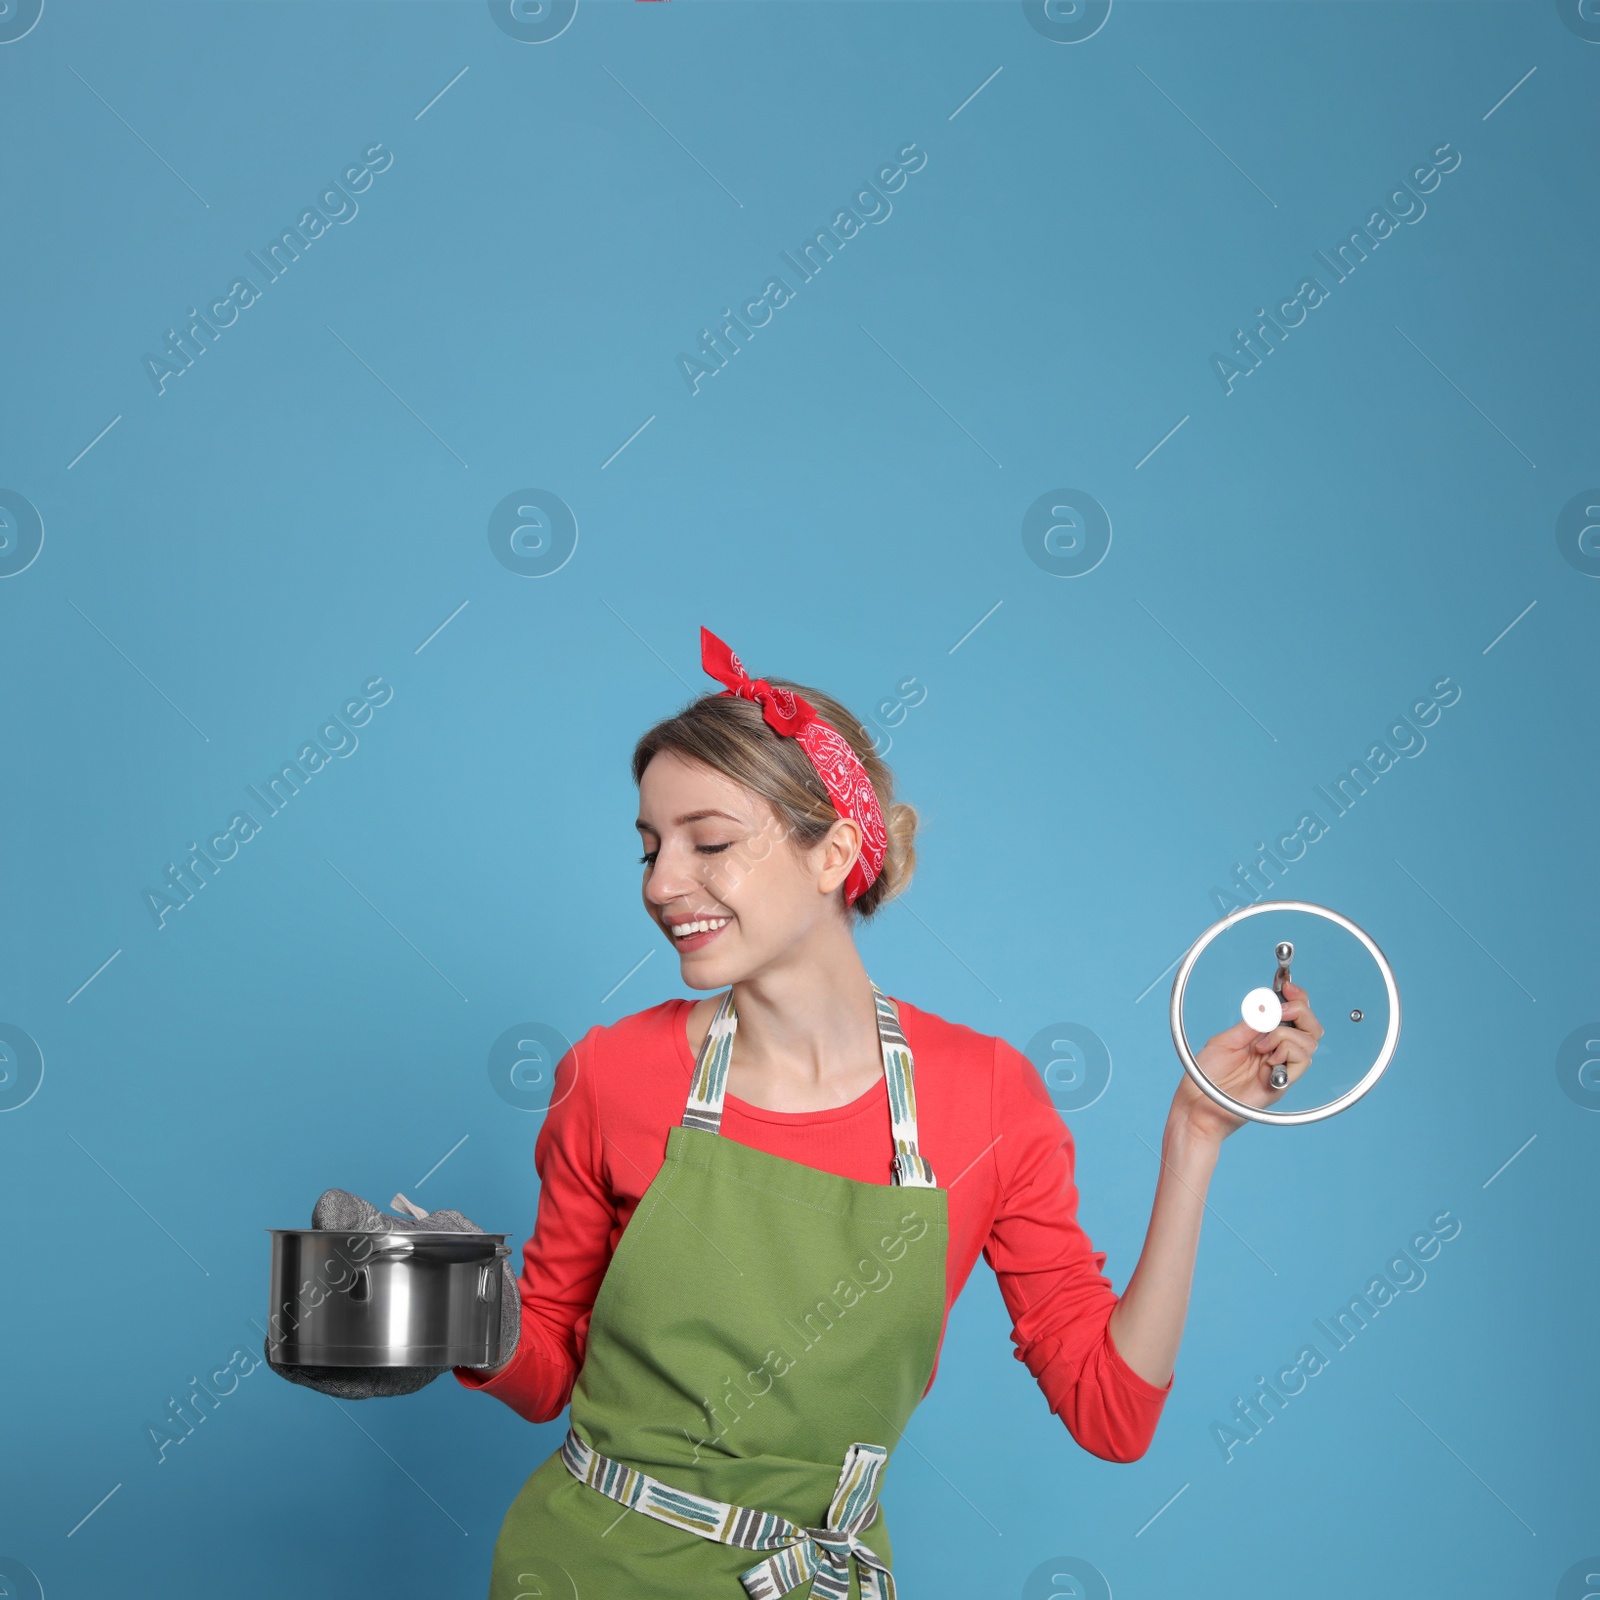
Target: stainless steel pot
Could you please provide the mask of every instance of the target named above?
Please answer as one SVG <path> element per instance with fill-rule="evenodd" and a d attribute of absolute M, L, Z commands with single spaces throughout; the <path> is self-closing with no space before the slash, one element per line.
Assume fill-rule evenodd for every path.
<path fill-rule="evenodd" d="M 280 1365 L 420 1367 L 497 1364 L 501 1359 L 502 1260 L 510 1254 L 504 1234 L 416 1231 L 354 1233 L 308 1230 L 273 1230 L 268 1345 L 272 1361 Z"/>

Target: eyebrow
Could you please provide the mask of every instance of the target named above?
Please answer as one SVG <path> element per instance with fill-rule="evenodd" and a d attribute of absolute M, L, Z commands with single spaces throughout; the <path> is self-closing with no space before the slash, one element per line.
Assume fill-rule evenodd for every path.
<path fill-rule="evenodd" d="M 736 823 L 742 820 L 728 813 L 713 809 L 704 809 L 684 814 L 675 819 L 675 825 L 681 826 L 710 817 L 721 817 Z M 642 818 L 636 820 L 636 828 L 641 831 L 657 831 Z"/>

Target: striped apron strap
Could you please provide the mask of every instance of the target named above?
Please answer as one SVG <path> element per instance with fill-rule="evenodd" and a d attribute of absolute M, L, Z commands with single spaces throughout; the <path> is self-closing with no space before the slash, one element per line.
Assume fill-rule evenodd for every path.
<path fill-rule="evenodd" d="M 936 1188 L 937 1182 L 932 1166 L 921 1156 L 918 1143 L 918 1129 L 913 1059 L 893 1002 L 873 983 L 880 1043 L 888 1092 L 895 1149 L 894 1183 L 901 1186 Z"/>
<path fill-rule="evenodd" d="M 872 988 L 891 1117 L 894 1146 L 894 1183 L 901 1186 L 937 1188 L 935 1172 L 919 1150 L 913 1058 L 893 1001 L 873 982 Z M 731 987 L 717 1008 L 696 1060 L 681 1125 L 719 1134 L 732 1049 L 738 1023 Z"/>
<path fill-rule="evenodd" d="M 681 1125 L 717 1134 L 720 1130 L 731 1052 L 737 1023 L 731 986 L 714 1015 L 697 1057 Z"/>
<path fill-rule="evenodd" d="M 848 1449 L 824 1525 L 808 1529 L 774 1514 L 739 1507 L 677 1489 L 595 1451 L 570 1426 L 560 1456 L 574 1477 L 617 1502 L 675 1527 L 732 1547 L 772 1553 L 742 1573 L 740 1580 L 750 1600 L 776 1600 L 808 1581 L 811 1600 L 848 1600 L 851 1558 L 857 1563 L 862 1600 L 895 1600 L 896 1592 L 891 1570 L 858 1536 L 877 1517 L 879 1484 L 889 1451 L 880 1446 L 858 1441 Z"/>

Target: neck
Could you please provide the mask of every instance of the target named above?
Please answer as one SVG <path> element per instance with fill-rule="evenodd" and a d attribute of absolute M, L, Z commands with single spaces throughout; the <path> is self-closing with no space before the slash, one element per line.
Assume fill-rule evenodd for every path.
<path fill-rule="evenodd" d="M 870 980 L 848 927 L 834 921 L 818 929 L 814 936 L 780 960 L 732 986 L 739 1019 L 733 1054 L 740 1072 L 753 1077 L 819 1086 L 835 1078 L 861 1070 L 879 1059 L 875 1005 Z"/>

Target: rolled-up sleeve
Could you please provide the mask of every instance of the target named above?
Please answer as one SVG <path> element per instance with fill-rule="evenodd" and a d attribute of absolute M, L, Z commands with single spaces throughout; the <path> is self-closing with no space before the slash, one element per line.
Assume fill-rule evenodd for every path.
<path fill-rule="evenodd" d="M 997 1038 L 993 1091 L 994 1156 L 1000 1173 L 1000 1205 L 983 1255 L 995 1272 L 1012 1321 L 1015 1356 L 1026 1364 L 1054 1412 L 1082 1448 L 1107 1461 L 1130 1462 L 1148 1450 L 1173 1380 L 1159 1388 L 1132 1371 L 1115 1347 L 1107 1324 L 1120 1298 L 1103 1272 L 1106 1254 L 1096 1251 L 1078 1221 L 1073 1139 L 1031 1062 L 1011 1045 Z"/>

